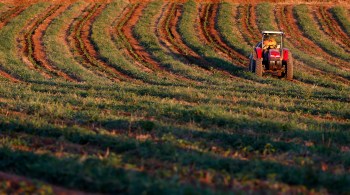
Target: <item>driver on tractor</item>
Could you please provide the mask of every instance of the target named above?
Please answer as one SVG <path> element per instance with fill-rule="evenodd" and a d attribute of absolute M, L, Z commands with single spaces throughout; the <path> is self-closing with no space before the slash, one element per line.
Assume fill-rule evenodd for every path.
<path fill-rule="evenodd" d="M 265 51 L 269 49 L 275 49 L 277 48 L 277 44 L 276 40 L 272 37 L 266 37 L 266 39 L 265 39 L 263 44 L 264 46 L 263 45 L 263 50 Z"/>
<path fill-rule="evenodd" d="M 277 43 L 275 39 L 276 38 L 270 37 L 272 36 L 267 36 L 263 43 L 263 53 L 266 58 L 268 54 L 268 50 L 271 49 L 276 49 L 277 47 Z"/>

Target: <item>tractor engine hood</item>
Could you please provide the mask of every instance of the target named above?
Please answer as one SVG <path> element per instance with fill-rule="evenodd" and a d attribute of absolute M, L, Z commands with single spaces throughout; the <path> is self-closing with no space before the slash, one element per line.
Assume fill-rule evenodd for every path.
<path fill-rule="evenodd" d="M 269 61 L 277 61 L 281 59 L 280 51 L 277 49 L 271 49 L 270 48 L 268 57 Z"/>

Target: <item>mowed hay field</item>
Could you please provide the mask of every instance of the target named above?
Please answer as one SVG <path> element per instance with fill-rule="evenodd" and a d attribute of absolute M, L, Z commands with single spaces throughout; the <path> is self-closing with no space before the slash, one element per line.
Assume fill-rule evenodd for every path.
<path fill-rule="evenodd" d="M 30 4 L 0 3 L 0 193 L 61 193 L 162 194 L 209 194 L 222 193 L 349 194 L 350 188 L 350 7 L 343 4 L 321 3 L 294 4 L 288 3 L 270 3 L 200 2 L 191 0 L 184 2 L 153 1 L 147 2 L 127 2 L 118 0 L 105 3 L 78 2 L 62 3 L 41 2 Z M 293 53 L 295 79 L 291 81 L 266 75 L 261 79 L 248 71 L 248 57 L 253 47 L 261 39 L 261 30 L 283 30 L 286 34 L 286 46 Z"/>

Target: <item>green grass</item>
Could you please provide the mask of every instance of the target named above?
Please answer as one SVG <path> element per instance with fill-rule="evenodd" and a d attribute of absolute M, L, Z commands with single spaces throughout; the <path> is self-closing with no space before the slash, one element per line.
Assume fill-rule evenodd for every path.
<path fill-rule="evenodd" d="M 301 193 L 320 192 L 337 194 L 348 193 L 350 184 L 350 155 L 348 146 L 350 141 L 350 106 L 349 87 L 333 79 L 312 76 L 306 73 L 296 72 L 297 79 L 306 83 L 291 82 L 271 77 L 259 78 L 225 60 L 211 46 L 203 44 L 196 32 L 197 3 L 191 0 L 183 4 L 183 14 L 180 19 L 178 30 L 186 44 L 208 62 L 212 76 L 183 63 L 160 44 L 153 28 L 156 24 L 165 2 L 155 1 L 147 4 L 133 31 L 138 41 L 167 72 L 161 74 L 144 72 L 131 61 L 136 59 L 125 54 L 128 45 L 118 30 L 117 24 L 125 7 L 135 5 L 116 1 L 109 4 L 93 22 L 90 37 L 100 60 L 135 79 L 129 82 L 111 83 L 108 78 L 98 75 L 84 68 L 65 44 L 57 37 L 73 19 L 80 20 L 78 10 L 88 4 L 82 2 L 74 3 L 51 23 L 43 39 L 49 61 L 58 67 L 79 75 L 85 81 L 80 83 L 45 80 L 35 71 L 31 72 L 22 62 L 17 52 L 16 36 L 31 18 L 45 10 L 49 4 L 35 4 L 0 30 L 0 34 L 4 41 L 0 43 L 1 66 L 19 75 L 28 82 L 16 83 L 0 79 L 0 171 L 36 180 L 45 186 L 37 190 L 45 190 L 47 183 L 74 190 L 95 193 L 132 194 L 244 194 L 248 191 L 259 194 L 276 194 L 280 192 Z M 236 25 L 237 21 L 231 14 L 243 5 L 220 3 L 216 27 L 228 45 L 244 55 L 251 52 L 247 43 L 240 44 L 241 35 Z M 321 64 L 313 58 L 308 61 L 301 50 L 291 48 L 296 57 L 308 66 L 330 66 L 326 63 Z M 275 25 L 271 17 L 261 17 L 257 14 L 258 29 L 269 24 L 272 29 Z M 257 4 L 257 13 L 273 11 L 271 4 Z M 217 73 L 218 68 L 240 78 L 231 78 Z M 180 82 L 173 73 L 189 78 L 187 82 Z M 336 71 L 328 71 L 329 76 L 338 75 Z M 0 191 L 4 189 L 0 177 Z M 200 66 L 199 59 L 193 66 Z M 192 81 L 200 81 L 199 85 Z"/>

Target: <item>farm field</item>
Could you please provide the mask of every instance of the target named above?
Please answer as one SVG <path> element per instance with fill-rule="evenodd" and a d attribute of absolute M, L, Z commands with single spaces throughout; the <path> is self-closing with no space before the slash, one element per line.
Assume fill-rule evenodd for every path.
<path fill-rule="evenodd" d="M 0 192 L 9 193 L 77 194 L 92 193 L 123 194 L 198 194 L 255 193 L 278 194 L 350 194 L 350 6 L 330 3 L 268 3 L 202 2 L 191 0 L 182 2 L 170 1 L 131 2 L 115 0 L 107 3 L 79 1 L 59 4 L 47 2 L 27 4 L 0 3 Z M 293 54 L 294 66 L 294 80 L 279 79 L 270 75 L 259 77 L 248 71 L 248 57 L 254 47 L 261 39 L 261 30 L 283 30 L 286 34 L 285 45 Z"/>

